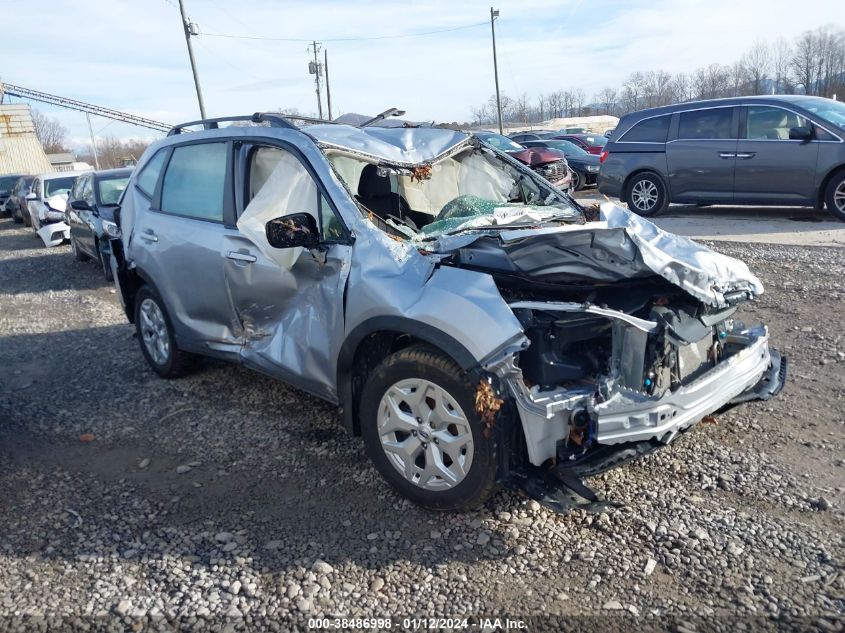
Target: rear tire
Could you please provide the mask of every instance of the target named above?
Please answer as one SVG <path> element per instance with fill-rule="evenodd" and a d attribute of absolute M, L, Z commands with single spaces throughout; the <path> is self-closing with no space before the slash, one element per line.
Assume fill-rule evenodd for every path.
<path fill-rule="evenodd" d="M 825 203 L 829 212 L 839 220 L 845 221 L 845 170 L 841 170 L 833 175 L 827 186 L 825 194 Z"/>
<path fill-rule="evenodd" d="M 390 355 L 371 374 L 361 394 L 360 417 L 363 437 L 368 454 L 379 472 L 396 491 L 417 504 L 433 510 L 466 510 L 482 504 L 495 489 L 498 445 L 493 435 L 485 427 L 475 410 L 475 389 L 459 366 L 448 356 L 426 345 L 414 345 Z"/>
<path fill-rule="evenodd" d="M 195 370 L 199 362 L 199 356 L 180 350 L 177 346 L 171 323 L 162 300 L 151 287 L 144 285 L 137 292 L 134 299 L 135 311 L 135 326 L 142 353 L 150 366 L 160 377 L 168 379 L 181 377 Z"/>
<path fill-rule="evenodd" d="M 666 188 L 661 178 L 653 172 L 644 172 L 634 176 L 628 184 L 625 194 L 625 200 L 629 209 L 633 212 L 643 217 L 652 217 L 662 212 L 668 208 L 669 202 Z"/>

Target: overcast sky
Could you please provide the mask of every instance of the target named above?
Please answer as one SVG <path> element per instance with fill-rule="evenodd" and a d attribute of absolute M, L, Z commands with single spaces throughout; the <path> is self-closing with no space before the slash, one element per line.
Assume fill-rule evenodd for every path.
<path fill-rule="evenodd" d="M 208 115 L 219 116 L 282 108 L 316 112 L 313 76 L 307 73 L 306 42 L 233 39 L 210 34 L 322 40 L 328 51 L 334 116 L 344 112 L 375 113 L 392 106 L 402 107 L 413 120 L 461 121 L 471 119 L 471 109 L 494 93 L 488 2 L 463 0 L 383 1 L 185 0 L 188 13 L 203 34 L 193 39 Z M 495 4 L 501 13 L 496 25 L 501 90 L 512 97 L 580 86 L 589 99 L 605 86 L 617 87 L 632 70 L 688 71 L 713 62 L 732 63 L 758 39 L 792 38 L 805 30 L 843 20 L 840 0 L 629 0 L 503 0 Z M 5 27 L 0 52 L 0 78 L 10 83 L 86 101 L 170 123 L 200 118 L 176 0 L 0 0 Z M 42 111 L 61 120 L 77 143 L 88 137 L 84 114 L 35 104 Z M 94 129 L 99 135 L 150 136 L 151 131 L 94 118 Z M 438 34 L 364 41 L 333 41 L 329 39 L 408 35 L 475 25 Z"/>

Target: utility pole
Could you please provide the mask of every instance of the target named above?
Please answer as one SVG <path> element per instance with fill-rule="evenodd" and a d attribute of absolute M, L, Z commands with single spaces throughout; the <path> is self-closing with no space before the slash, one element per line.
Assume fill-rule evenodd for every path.
<path fill-rule="evenodd" d="M 495 10 L 491 6 L 490 13 L 493 53 L 494 73 L 496 92 L 496 100 L 498 120 L 499 133 L 503 135 L 503 123 L 499 85 L 498 76 L 496 51 L 495 30 L 495 18 L 499 16 L 499 10 Z"/>
<path fill-rule="evenodd" d="M 327 49 L 324 49 L 325 78 L 326 84 L 327 112 L 328 116 L 328 120 L 332 120 L 331 100 L 329 80 L 329 74 L 327 54 Z"/>
<path fill-rule="evenodd" d="M 207 118 L 195 60 L 191 40 L 191 35 L 197 35 L 198 31 L 196 25 L 190 22 L 186 16 L 183 0 L 179 0 L 179 5 L 188 52 L 196 90 L 201 117 L 203 119 Z"/>
<path fill-rule="evenodd" d="M 314 55 L 314 61 L 309 63 L 309 73 L 315 75 L 315 81 L 318 110 L 318 115 L 319 119 L 323 119 L 322 108 L 322 103 L 320 89 L 320 76 L 322 73 L 322 65 L 319 63 L 318 58 L 319 47 L 317 42 L 313 40 L 312 45 Z"/>
<path fill-rule="evenodd" d="M 100 165 L 98 159 L 96 144 L 90 117 L 90 114 L 86 112 L 86 116 L 91 140 L 92 151 L 96 170 L 100 170 Z"/>

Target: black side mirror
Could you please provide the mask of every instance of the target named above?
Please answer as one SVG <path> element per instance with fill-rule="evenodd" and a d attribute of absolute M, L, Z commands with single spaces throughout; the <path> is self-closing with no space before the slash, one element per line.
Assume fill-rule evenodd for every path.
<path fill-rule="evenodd" d="M 789 133 L 789 140 L 799 140 L 806 141 L 812 138 L 813 131 L 812 127 L 808 126 L 802 126 L 798 127 L 794 127 L 790 128 Z"/>
<path fill-rule="evenodd" d="M 90 210 L 91 208 L 87 202 L 83 200 L 73 200 L 70 205 L 74 210 L 81 211 Z"/>
<path fill-rule="evenodd" d="M 316 220 L 310 213 L 295 213 L 271 220 L 265 224 L 268 243 L 273 247 L 282 249 L 287 248 L 301 247 L 311 249 L 319 246 L 319 231 Z"/>

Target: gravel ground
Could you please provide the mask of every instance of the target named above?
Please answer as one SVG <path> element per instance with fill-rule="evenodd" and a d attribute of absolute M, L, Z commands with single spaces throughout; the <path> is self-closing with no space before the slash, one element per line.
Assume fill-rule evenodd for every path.
<path fill-rule="evenodd" d="M 561 516 L 509 492 L 500 492 L 477 514 L 433 514 L 414 507 L 389 490 L 369 464 L 360 441 L 346 437 L 331 406 L 250 371 L 209 360 L 199 373 L 178 381 L 161 381 L 147 368 L 113 291 L 93 264 L 75 262 L 68 247 L 44 249 L 30 231 L 2 219 L 0 235 L 0 628 L 183 629 L 306 629 L 308 616 L 347 617 L 424 616 L 469 617 L 469 630 L 482 630 L 482 617 L 522 619 L 529 630 L 661 628 L 683 631 L 791 626 L 842 631 L 845 594 L 843 509 L 845 502 L 845 341 L 839 325 L 845 306 L 845 249 L 719 243 L 717 249 L 748 261 L 768 290 L 743 316 L 769 323 L 776 346 L 790 358 L 790 383 L 778 399 L 744 405 L 711 419 L 660 452 L 588 482 L 618 506 L 600 514 L 579 510 Z"/>

